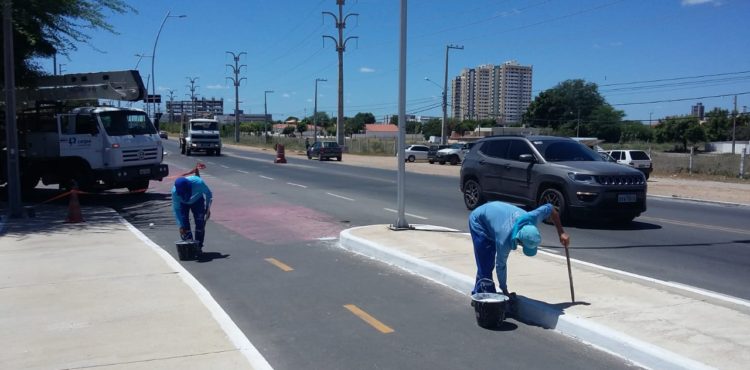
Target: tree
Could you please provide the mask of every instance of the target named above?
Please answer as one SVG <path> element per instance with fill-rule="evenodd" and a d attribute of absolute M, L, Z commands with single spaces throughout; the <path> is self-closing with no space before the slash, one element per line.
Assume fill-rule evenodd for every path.
<path fill-rule="evenodd" d="M 122 0 L 41 0 L 31 1 L 27 0 L 13 2 L 13 25 L 15 74 L 17 86 L 31 86 L 38 77 L 44 74 L 41 67 L 33 60 L 41 58 L 49 58 L 56 54 L 66 55 L 71 51 L 77 50 L 77 44 L 89 44 L 91 30 L 104 30 L 117 35 L 112 25 L 105 21 L 105 10 L 120 14 L 137 11 Z M 4 74 L 0 79 L 4 83 Z M 0 56 L 5 53 L 0 50 Z"/>
<path fill-rule="evenodd" d="M 593 83 L 588 83 L 580 79 L 563 81 L 554 87 L 539 94 L 530 105 L 522 118 L 525 123 L 538 127 L 549 127 L 555 130 L 562 129 L 569 131 L 575 128 L 580 116 L 581 122 L 591 122 L 593 117 L 590 117 L 595 110 L 603 106 L 611 107 L 599 93 L 597 85 Z"/>
<path fill-rule="evenodd" d="M 434 136 L 439 137 L 442 131 L 442 123 L 441 119 L 429 119 L 422 127 L 422 132 L 426 141 L 430 136 Z"/>
<path fill-rule="evenodd" d="M 289 135 L 294 133 L 296 129 L 296 126 L 292 125 L 288 125 L 282 130 L 282 134 L 285 135 Z"/>
<path fill-rule="evenodd" d="M 414 121 L 408 121 L 405 129 L 405 133 L 410 134 L 417 134 L 421 132 L 422 128 L 422 124 L 418 122 Z"/>
<path fill-rule="evenodd" d="M 296 127 L 297 132 L 302 136 L 303 133 L 307 131 L 307 124 L 305 123 L 298 123 Z"/>
<path fill-rule="evenodd" d="M 638 121 L 626 121 L 621 124 L 621 129 L 620 142 L 643 141 L 649 141 L 653 140 L 653 129 L 649 126 L 645 125 Z"/>
<path fill-rule="evenodd" d="M 731 140 L 732 121 L 729 115 L 729 111 L 717 108 L 707 113 L 706 116 L 705 130 L 708 141 L 724 141 Z"/>
<path fill-rule="evenodd" d="M 691 116 L 682 116 L 680 117 L 669 117 L 659 123 L 655 128 L 655 137 L 658 143 L 669 142 L 678 142 L 682 144 L 682 149 L 687 150 L 687 142 L 696 143 L 705 139 L 705 132 L 700 125 L 697 117 Z M 700 138 L 702 134 L 703 139 Z"/>
<path fill-rule="evenodd" d="M 345 130 L 346 134 L 358 133 L 364 130 L 366 124 L 370 124 L 375 123 L 376 119 L 372 113 L 363 113 L 359 112 L 354 117 L 345 120 Z"/>

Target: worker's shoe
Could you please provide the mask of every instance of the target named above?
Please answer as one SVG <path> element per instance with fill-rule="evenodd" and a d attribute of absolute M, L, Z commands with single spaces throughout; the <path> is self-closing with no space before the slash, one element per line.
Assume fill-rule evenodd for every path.
<path fill-rule="evenodd" d="M 509 293 L 508 297 L 509 297 L 508 303 L 506 306 L 506 315 L 516 318 L 518 317 L 518 299 L 515 292 L 511 292 L 513 293 Z"/>

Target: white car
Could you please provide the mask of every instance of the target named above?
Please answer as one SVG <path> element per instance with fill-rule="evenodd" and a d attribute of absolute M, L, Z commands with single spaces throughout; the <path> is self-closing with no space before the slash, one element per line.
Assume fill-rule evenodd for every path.
<path fill-rule="evenodd" d="M 409 162 L 413 162 L 417 160 L 428 160 L 428 155 L 429 147 L 425 145 L 411 145 L 405 149 L 405 160 Z"/>
<path fill-rule="evenodd" d="M 648 179 L 653 169 L 652 160 L 646 152 L 641 150 L 611 150 L 608 154 L 614 159 L 615 159 L 617 163 L 624 164 L 639 170 L 644 173 L 646 179 Z"/>

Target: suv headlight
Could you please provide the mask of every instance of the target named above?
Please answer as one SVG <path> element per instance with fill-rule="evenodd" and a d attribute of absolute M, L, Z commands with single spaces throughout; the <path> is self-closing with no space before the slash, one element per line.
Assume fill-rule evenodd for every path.
<path fill-rule="evenodd" d="M 569 172 L 568 175 L 570 179 L 576 182 L 587 184 L 595 184 L 596 182 L 594 175 L 584 174 Z"/>

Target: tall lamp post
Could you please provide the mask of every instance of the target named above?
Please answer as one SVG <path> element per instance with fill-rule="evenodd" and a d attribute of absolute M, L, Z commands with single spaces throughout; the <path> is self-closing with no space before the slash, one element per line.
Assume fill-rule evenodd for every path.
<path fill-rule="evenodd" d="M 444 145 L 447 143 L 447 135 L 446 137 L 447 129 L 447 94 L 448 72 L 449 49 L 455 49 L 462 50 L 465 48 L 462 46 L 454 45 L 448 44 L 450 45 L 446 45 L 445 64 L 444 84 L 443 89 L 443 104 L 442 102 L 443 117 L 441 133 L 441 144 Z"/>
<path fill-rule="evenodd" d="M 151 90 L 153 95 L 155 92 L 155 82 L 154 65 L 156 49 L 160 34 L 168 18 L 185 18 L 187 15 L 170 15 L 170 11 L 168 11 L 162 22 L 158 31 L 156 37 L 152 51 L 151 60 L 151 78 L 152 88 Z M 156 103 L 154 100 L 153 105 L 154 109 L 153 110 L 154 116 L 156 113 Z"/>
<path fill-rule="evenodd" d="M 438 84 L 427 77 L 424 77 L 424 80 L 429 82 L 433 84 L 442 90 L 442 96 L 443 112 L 443 116 L 441 124 L 441 127 L 445 127 L 446 123 L 445 124 L 446 116 L 445 104 L 447 100 L 446 99 L 446 91 Z M 441 145 L 443 141 L 443 140 L 441 135 Z M 442 128 L 441 130 L 441 134 L 443 134 Z"/>
<path fill-rule="evenodd" d="M 265 90 L 264 93 L 264 121 L 265 125 L 264 126 L 267 133 L 268 120 L 267 107 L 267 95 L 270 93 L 274 93 L 274 91 L 272 90 Z"/>
<path fill-rule="evenodd" d="M 318 86 L 318 82 L 325 82 L 328 80 L 320 78 L 316 78 L 315 81 L 315 86 L 314 107 L 313 119 L 314 123 L 314 142 L 317 142 L 317 126 L 318 128 L 317 121 L 317 102 L 318 92 L 317 94 Z"/>

